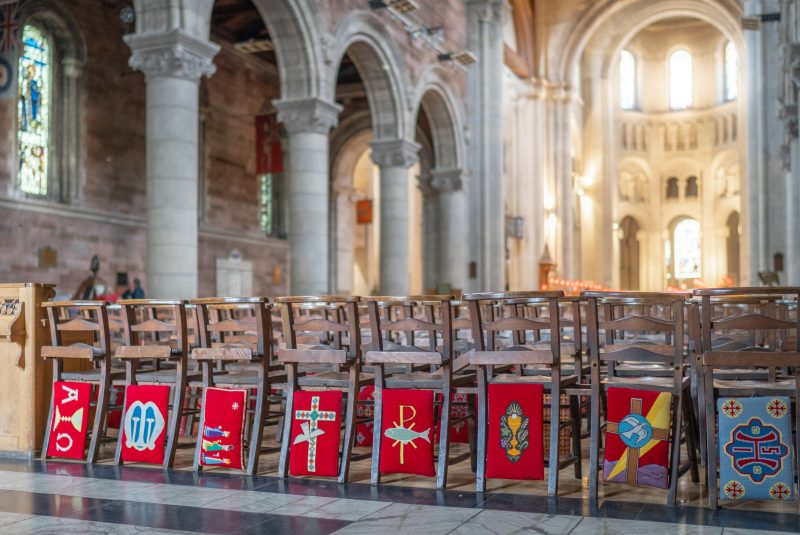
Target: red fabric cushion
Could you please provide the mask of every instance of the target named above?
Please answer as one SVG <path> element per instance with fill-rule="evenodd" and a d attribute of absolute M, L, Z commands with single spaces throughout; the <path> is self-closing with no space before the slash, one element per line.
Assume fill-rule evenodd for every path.
<path fill-rule="evenodd" d="M 468 413 L 468 406 L 469 396 L 465 393 L 454 393 L 451 394 L 450 427 L 449 439 L 451 443 L 469 443 L 469 434 L 468 421 L 464 419 L 455 423 L 456 418 L 466 417 Z M 437 419 L 435 427 L 435 442 L 438 442 L 440 437 L 441 417 L 442 406 L 436 406 L 436 413 Z M 442 401 L 442 394 L 436 393 L 435 397 L 436 401 Z"/>
<path fill-rule="evenodd" d="M 381 440 L 381 449 L 379 465 L 381 474 L 399 473 L 435 476 L 433 440 L 434 407 L 432 390 L 390 389 L 383 390 Z"/>
<path fill-rule="evenodd" d="M 163 463 L 165 448 L 165 440 L 168 418 L 169 386 L 163 385 L 128 385 L 125 391 L 125 413 L 122 422 L 122 446 L 121 457 L 123 461 L 159 464 Z"/>
<path fill-rule="evenodd" d="M 342 393 L 338 391 L 295 391 L 293 399 L 293 413 L 289 465 L 290 475 L 338 476 Z"/>
<path fill-rule="evenodd" d="M 603 474 L 603 480 L 658 487 L 666 489 L 669 484 L 669 434 L 670 428 L 672 395 L 667 392 L 662 392 L 611 387 L 608 391 L 608 413 Z"/>
<path fill-rule="evenodd" d="M 486 478 L 537 480 L 544 479 L 543 444 L 543 425 L 542 421 L 543 405 L 543 386 L 539 384 L 524 384 L 520 385 L 502 384 L 490 384 L 488 388 L 488 421 Z"/>
<path fill-rule="evenodd" d="M 84 451 L 88 429 L 89 410 L 92 386 L 86 383 L 57 381 L 53 385 L 53 417 L 47 454 L 50 457 L 57 457 L 73 459 L 84 459 Z"/>
<path fill-rule="evenodd" d="M 372 447 L 373 443 L 373 436 L 374 422 L 370 421 L 362 424 L 358 424 L 356 430 L 356 446 L 361 447 Z M 357 408 L 357 416 L 360 418 L 372 418 L 374 413 L 374 405 L 368 404 L 358 403 Z M 358 397 L 359 401 L 369 400 L 373 402 L 374 386 L 370 385 L 361 387 Z"/>
<path fill-rule="evenodd" d="M 244 465 L 243 438 L 246 411 L 247 389 L 225 389 L 212 387 L 206 389 L 203 407 L 204 420 L 200 455 L 200 464 L 204 466 L 220 466 L 228 468 L 243 469 Z"/>

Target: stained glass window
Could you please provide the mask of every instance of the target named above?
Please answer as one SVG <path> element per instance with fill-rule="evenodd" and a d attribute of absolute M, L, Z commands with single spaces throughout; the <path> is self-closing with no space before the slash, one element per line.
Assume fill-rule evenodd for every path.
<path fill-rule="evenodd" d="M 678 279 L 691 279 L 701 277 L 701 234 L 700 223 L 696 220 L 687 218 L 678 223 L 675 228 L 673 241 L 674 245 L 675 277 Z"/>
<path fill-rule="evenodd" d="M 274 176 L 271 172 L 259 176 L 260 197 L 260 225 L 263 233 L 271 236 L 274 232 Z"/>
<path fill-rule="evenodd" d="M 22 49 L 19 61 L 18 98 L 19 187 L 23 192 L 38 195 L 46 195 L 48 188 L 47 180 L 51 81 L 50 56 L 50 48 L 46 36 L 34 26 L 25 26 L 22 33 Z"/>
<path fill-rule="evenodd" d="M 627 110 L 634 109 L 636 105 L 636 60 L 632 53 L 627 50 L 622 50 L 620 54 L 620 107 Z"/>
<path fill-rule="evenodd" d="M 669 61 L 669 93 L 670 109 L 677 110 L 687 109 L 691 107 L 693 102 L 693 85 L 692 56 L 687 50 L 679 50 L 671 54 Z"/>
<path fill-rule="evenodd" d="M 729 40 L 724 49 L 724 85 L 725 101 L 735 100 L 738 95 L 738 71 L 739 67 L 738 60 L 738 53 L 735 44 Z"/>

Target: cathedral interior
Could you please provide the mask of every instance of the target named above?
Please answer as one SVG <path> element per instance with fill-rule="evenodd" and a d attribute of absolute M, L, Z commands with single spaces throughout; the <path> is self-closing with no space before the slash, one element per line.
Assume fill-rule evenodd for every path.
<path fill-rule="evenodd" d="M 800 532 L 800 341 L 800 143 L 798 136 L 800 73 L 800 0 L 0 0 L 0 289 L 0 533 L 611 533 L 644 532 L 738 534 Z"/>

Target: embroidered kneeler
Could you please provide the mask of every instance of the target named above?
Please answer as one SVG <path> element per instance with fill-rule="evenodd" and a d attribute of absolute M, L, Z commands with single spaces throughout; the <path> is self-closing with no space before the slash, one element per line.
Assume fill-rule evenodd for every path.
<path fill-rule="evenodd" d="M 170 387 L 165 385 L 128 385 L 125 390 L 125 411 L 122 423 L 122 442 L 121 457 L 123 461 L 163 464 L 165 449 L 166 424 L 168 420 L 168 408 Z"/>
<path fill-rule="evenodd" d="M 92 393 L 92 387 L 89 383 L 57 381 L 53 385 L 53 418 L 50 432 L 47 456 L 74 459 L 84 459 L 84 452 L 88 427 L 90 402 Z"/>
<path fill-rule="evenodd" d="M 434 408 L 434 399 L 433 392 L 428 390 L 396 389 L 384 389 L 383 394 L 382 409 L 381 444 L 379 464 L 380 474 L 398 473 L 422 475 L 431 477 L 435 476 L 433 438 Z"/>
<path fill-rule="evenodd" d="M 291 475 L 338 476 L 342 395 L 342 391 L 331 391 L 295 391 L 293 399 L 293 414 L 289 460 L 289 471 Z"/>
<path fill-rule="evenodd" d="M 244 469 L 244 442 L 243 438 L 246 413 L 247 389 L 227 389 L 210 387 L 206 389 L 203 408 L 204 420 L 203 428 L 198 431 L 202 434 L 200 457 L 200 465 L 211 467 L 215 466 L 238 469 Z"/>
<path fill-rule="evenodd" d="M 488 418 L 486 478 L 540 480 L 544 478 L 543 443 L 543 386 L 539 384 L 489 384 L 488 389 Z"/>

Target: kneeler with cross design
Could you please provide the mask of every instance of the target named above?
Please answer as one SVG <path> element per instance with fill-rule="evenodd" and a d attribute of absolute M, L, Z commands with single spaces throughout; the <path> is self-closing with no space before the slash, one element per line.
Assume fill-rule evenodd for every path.
<path fill-rule="evenodd" d="M 306 391 L 295 391 L 293 405 L 296 409 L 293 416 L 289 460 L 290 475 L 338 476 L 342 393 L 338 391 L 310 392 Z"/>
<path fill-rule="evenodd" d="M 663 392 L 645 391 L 611 387 L 608 391 L 608 417 L 603 478 L 608 481 L 667 488 L 669 483 L 669 446 L 672 394 Z"/>

